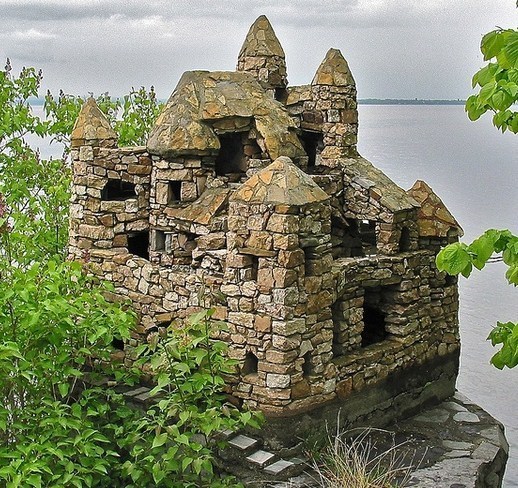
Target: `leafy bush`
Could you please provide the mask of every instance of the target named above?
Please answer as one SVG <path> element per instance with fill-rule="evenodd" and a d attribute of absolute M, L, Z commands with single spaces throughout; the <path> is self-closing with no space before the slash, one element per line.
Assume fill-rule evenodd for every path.
<path fill-rule="evenodd" d="M 9 62 L 0 74 L 0 250 L 0 487 L 140 487 L 144 486 L 173 487 L 229 486 L 234 481 L 216 475 L 213 451 L 217 430 L 257 424 L 257 417 L 248 412 L 241 412 L 224 402 L 222 375 L 233 365 L 223 357 L 224 345 L 210 338 L 211 311 L 199 313 L 185 329 L 171 329 L 165 337 L 139 349 L 142 365 L 148 361 L 159 382 L 152 394 L 161 395 L 159 402 L 144 412 L 125 403 L 124 396 L 108 386 L 94 387 L 91 380 L 114 377 L 119 384 L 134 385 L 138 371 L 124 369 L 111 360 L 113 338 L 128 338 L 135 316 L 124 304 L 108 303 L 103 295 L 110 287 L 85 275 L 80 264 L 66 261 L 70 172 L 65 147 L 61 159 L 42 160 L 24 138 L 29 134 L 52 138 L 56 143 L 66 144 L 83 99 L 61 93 L 56 100 L 48 93 L 45 108 L 48 118 L 42 121 L 32 113 L 30 98 L 37 97 L 42 75 L 31 68 L 24 69 L 15 77 Z M 121 142 L 139 144 L 146 136 L 160 108 L 153 91 L 142 89 L 114 102 L 107 94 L 98 99 L 99 105 L 112 119 L 122 112 L 122 118 L 114 123 L 121 133 Z"/>

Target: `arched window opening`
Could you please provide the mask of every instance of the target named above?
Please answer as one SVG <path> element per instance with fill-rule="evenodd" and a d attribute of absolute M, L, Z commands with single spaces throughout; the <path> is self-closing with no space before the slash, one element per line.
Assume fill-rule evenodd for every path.
<path fill-rule="evenodd" d="M 241 369 L 242 376 L 246 376 L 252 374 L 257 374 L 258 370 L 258 358 L 252 352 L 248 352 L 245 357 L 244 363 Z"/>

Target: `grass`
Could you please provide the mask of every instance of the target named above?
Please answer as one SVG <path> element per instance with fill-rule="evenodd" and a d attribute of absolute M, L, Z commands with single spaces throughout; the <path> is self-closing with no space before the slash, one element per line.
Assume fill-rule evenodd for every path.
<path fill-rule="evenodd" d="M 328 444 L 321 453 L 318 460 L 313 461 L 313 468 L 316 472 L 315 481 L 323 488 L 399 488 L 407 486 L 413 471 L 418 467 L 419 463 L 415 463 L 415 455 L 404 443 L 396 444 L 393 434 L 379 429 L 369 429 L 341 432 L 337 429 L 337 434 L 328 436 Z M 381 434 L 390 436 L 391 444 L 389 448 L 379 448 L 373 439 L 374 434 Z"/>

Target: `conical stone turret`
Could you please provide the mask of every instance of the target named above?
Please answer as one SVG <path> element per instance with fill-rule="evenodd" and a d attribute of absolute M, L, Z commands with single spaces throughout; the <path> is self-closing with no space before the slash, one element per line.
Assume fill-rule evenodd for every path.
<path fill-rule="evenodd" d="M 312 82 L 313 85 L 323 85 L 342 86 L 355 85 L 355 82 L 347 62 L 343 56 L 340 50 L 331 48 L 327 53 L 324 59 L 317 70 Z"/>
<path fill-rule="evenodd" d="M 71 134 L 71 147 L 78 147 L 84 145 L 89 145 L 96 146 L 101 145 L 106 147 L 115 146 L 117 141 L 117 135 L 110 125 L 108 120 L 98 107 L 94 98 L 90 97 L 83 105 L 77 118 Z"/>
<path fill-rule="evenodd" d="M 286 69 L 285 54 L 281 45 L 269 21 L 266 16 L 262 15 L 251 26 L 239 54 L 237 68 L 238 71 L 247 71 L 253 74 L 265 89 L 284 89 L 287 85 L 287 74 Z"/>

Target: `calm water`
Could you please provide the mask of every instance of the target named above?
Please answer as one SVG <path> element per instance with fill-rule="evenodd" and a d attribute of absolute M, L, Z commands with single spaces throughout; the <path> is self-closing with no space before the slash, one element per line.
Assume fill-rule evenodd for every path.
<path fill-rule="evenodd" d="M 500 134 L 487 119 L 471 123 L 465 115 L 462 106 L 388 106 L 360 105 L 359 151 L 406 190 L 418 179 L 424 179 L 443 200 L 465 230 L 464 240 L 470 241 L 489 227 L 508 228 L 518 233 L 516 214 L 518 210 L 518 135 Z M 518 487 L 518 416 L 514 414 L 518 401 L 518 369 L 499 371 L 488 363 L 494 349 L 485 339 L 495 321 L 518 320 L 518 291 L 507 285 L 503 275 L 506 267 L 493 265 L 479 273 L 475 273 L 469 280 L 461 279 L 461 306 L 460 313 L 462 348 L 460 375 L 457 388 L 504 423 L 511 448 L 504 487 Z M 42 157 L 60 156 L 59 146 L 40 145 Z"/>
<path fill-rule="evenodd" d="M 518 190 L 516 186 L 518 179 L 518 135 L 499 133 L 487 119 L 472 123 L 465 116 L 462 106 L 381 106 L 361 105 L 360 111 L 359 151 L 406 190 L 418 179 L 424 179 L 441 198 L 465 230 L 464 241 L 470 241 L 488 228 L 508 228 L 518 234 Z M 504 277 L 505 267 L 497 264 L 475 273 L 469 280 L 460 280 L 460 314 L 462 349 L 460 374 L 457 388 L 501 421 L 505 426 L 511 449 L 504 487 L 518 487 L 518 417 L 515 413 L 518 405 L 518 369 L 499 371 L 488 363 L 494 349 L 485 339 L 495 321 L 518 321 L 518 290 L 507 285 Z"/>

